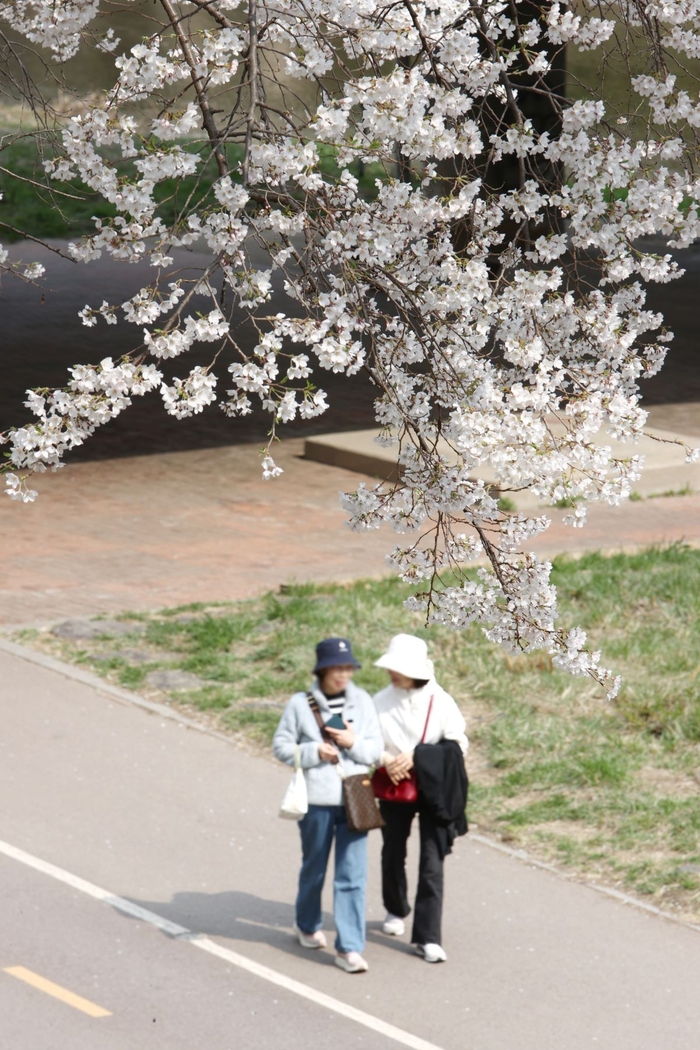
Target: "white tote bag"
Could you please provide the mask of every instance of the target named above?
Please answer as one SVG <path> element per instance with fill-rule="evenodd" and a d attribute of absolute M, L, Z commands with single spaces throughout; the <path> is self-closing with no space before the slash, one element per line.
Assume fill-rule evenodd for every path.
<path fill-rule="evenodd" d="M 294 761 L 295 771 L 282 799 L 279 814 L 282 819 L 299 820 L 308 812 L 308 798 L 305 778 L 300 762 L 300 751 L 298 745 L 295 749 Z"/>

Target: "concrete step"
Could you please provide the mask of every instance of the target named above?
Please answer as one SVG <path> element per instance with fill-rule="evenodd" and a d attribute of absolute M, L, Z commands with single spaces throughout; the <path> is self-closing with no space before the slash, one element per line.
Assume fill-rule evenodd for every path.
<path fill-rule="evenodd" d="M 678 445 L 663 443 L 669 440 L 680 440 L 686 445 L 692 447 L 700 446 L 700 438 L 655 428 L 648 430 L 636 445 L 620 442 L 601 432 L 596 439 L 602 444 L 610 445 L 615 455 L 621 458 L 636 454 L 645 456 L 645 466 L 641 477 L 634 485 L 633 492 L 635 496 L 648 497 L 700 491 L 700 462 L 686 463 L 684 449 Z M 316 436 L 305 440 L 305 457 L 314 461 L 368 475 L 382 481 L 392 482 L 397 480 L 399 472 L 395 447 L 384 447 L 377 442 L 378 430 L 369 429 Z M 541 505 L 531 493 L 514 493 L 510 496 L 519 510 L 531 509 Z M 485 464 L 477 474 L 495 487 L 495 473 Z M 445 448 L 448 458 L 455 458 L 450 449 Z"/>

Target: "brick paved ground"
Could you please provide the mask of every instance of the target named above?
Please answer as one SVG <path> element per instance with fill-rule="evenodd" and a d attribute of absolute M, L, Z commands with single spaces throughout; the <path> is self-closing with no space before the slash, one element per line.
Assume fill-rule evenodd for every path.
<path fill-rule="evenodd" d="M 196 601 L 225 600 L 249 596 L 294 580 L 341 580 L 386 572 L 384 557 L 394 542 L 393 535 L 383 530 L 360 535 L 347 530 L 337 497 L 338 490 L 355 488 L 363 476 L 301 459 L 302 440 L 284 442 L 275 456 L 286 472 L 274 482 L 261 482 L 258 457 L 252 445 L 72 464 L 57 474 L 38 478 L 39 500 L 27 507 L 5 499 L 0 502 L 0 534 L 3 538 L 3 556 L 0 565 L 0 624 L 40 623 L 74 615 L 153 608 Z M 561 525 L 562 513 L 552 509 L 553 525 L 538 545 L 545 552 L 615 549 L 680 540 L 700 543 L 700 495 L 633 502 L 620 508 L 592 507 L 588 527 L 575 531 Z"/>
<path fill-rule="evenodd" d="M 336 493 L 360 480 L 356 475 L 302 460 L 303 442 L 299 439 L 286 443 L 277 456 L 286 473 L 274 482 L 262 482 L 256 448 L 244 446 L 77 464 L 38 479 L 39 499 L 26 507 L 4 499 L 0 507 L 0 531 L 4 538 L 0 583 L 0 623 L 34 622 L 102 610 L 144 609 L 192 601 L 226 600 L 253 594 L 291 580 L 348 578 L 382 571 L 386 538 L 358 536 L 345 528 Z"/>

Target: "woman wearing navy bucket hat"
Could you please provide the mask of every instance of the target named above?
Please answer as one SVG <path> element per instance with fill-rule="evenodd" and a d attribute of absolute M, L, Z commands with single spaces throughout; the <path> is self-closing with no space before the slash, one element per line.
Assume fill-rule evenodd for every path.
<path fill-rule="evenodd" d="M 382 893 L 387 912 L 382 931 L 398 937 L 405 932 L 404 920 L 411 910 L 407 897 L 406 862 L 407 842 L 416 813 L 419 817 L 420 851 L 418 883 L 411 940 L 418 954 L 429 963 L 443 962 L 448 958 L 442 945 L 443 867 L 444 856 L 451 851 L 453 838 L 467 831 L 465 814 L 467 782 L 464 760 L 468 745 L 465 733 L 465 721 L 454 699 L 437 684 L 425 641 L 412 635 L 400 634 L 391 639 L 387 652 L 374 663 L 387 671 L 392 682 L 375 696 L 383 738 L 382 765 L 371 778 L 384 820 L 382 859 Z"/>
<path fill-rule="evenodd" d="M 322 929 L 321 896 L 332 844 L 335 839 L 334 904 L 336 964 L 349 973 L 365 972 L 369 967 L 362 955 L 365 944 L 365 903 L 367 872 L 367 832 L 356 832 L 349 829 L 342 801 L 342 777 L 367 772 L 378 760 L 382 751 L 382 736 L 374 703 L 368 694 L 353 683 L 352 675 L 359 666 L 347 638 L 327 638 L 316 645 L 315 680 L 309 692 L 297 692 L 288 702 L 273 739 L 273 749 L 277 758 L 290 766 L 299 761 L 304 772 L 308 797 L 308 812 L 299 822 L 302 852 L 295 915 L 295 934 L 301 946 L 310 949 L 326 948 L 326 939 Z"/>

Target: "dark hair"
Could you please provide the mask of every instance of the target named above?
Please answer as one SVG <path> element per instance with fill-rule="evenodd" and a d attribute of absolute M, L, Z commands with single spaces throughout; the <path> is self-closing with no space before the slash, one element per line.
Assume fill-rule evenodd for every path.
<path fill-rule="evenodd" d="M 413 688 L 418 689 L 423 688 L 431 680 L 427 679 L 413 679 Z"/>

